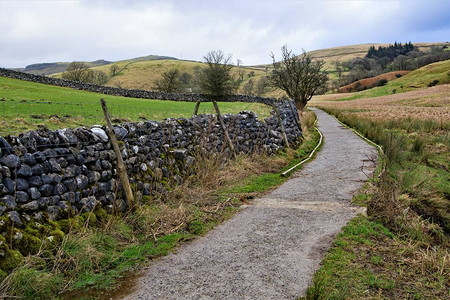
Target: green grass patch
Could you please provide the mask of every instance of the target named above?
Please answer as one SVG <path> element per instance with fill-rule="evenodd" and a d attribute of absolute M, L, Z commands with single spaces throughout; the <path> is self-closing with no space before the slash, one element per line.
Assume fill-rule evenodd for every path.
<path fill-rule="evenodd" d="M 104 119 L 99 100 L 105 98 L 112 120 L 117 123 L 127 121 L 158 120 L 169 118 L 191 117 L 196 103 L 188 102 L 153 100 L 122 97 L 107 95 L 24 81 L 4 77 L 0 77 L 0 135 L 15 134 L 31 129 L 35 129 L 39 126 L 44 126 L 50 129 L 71 128 L 96 124 L 104 124 Z M 262 119 L 270 115 L 271 108 L 265 105 L 256 103 L 236 103 L 220 102 L 219 106 L 222 113 L 237 113 L 243 110 L 249 110 L 255 112 Z M 199 114 L 211 114 L 215 112 L 212 103 L 202 103 L 199 110 Z"/>

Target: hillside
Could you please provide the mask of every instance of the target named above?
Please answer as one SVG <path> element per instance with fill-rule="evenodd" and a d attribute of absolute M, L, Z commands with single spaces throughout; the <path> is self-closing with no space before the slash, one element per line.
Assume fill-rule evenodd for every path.
<path fill-rule="evenodd" d="M 405 75 L 411 72 L 412 71 L 392 71 L 394 72 L 384 73 L 382 74 L 374 77 L 362 79 L 342 87 L 338 89 L 340 93 L 349 93 L 354 91 L 358 91 L 362 90 L 369 89 L 376 86 L 382 80 L 390 81 Z"/>
<path fill-rule="evenodd" d="M 369 89 L 363 91 L 350 93 L 341 93 L 321 95 L 317 95 L 313 97 L 313 100 L 324 101 L 344 101 L 362 98 L 370 98 L 395 94 L 427 88 L 429 84 L 437 81 L 436 85 L 450 84 L 450 60 L 445 61 L 439 62 L 428 65 L 413 71 L 399 78 L 389 81 L 386 85 Z"/>
<path fill-rule="evenodd" d="M 23 72 L 28 73 L 39 75 L 50 75 L 63 72 L 67 69 L 67 66 L 72 62 L 53 62 L 51 63 L 38 63 L 29 65 L 24 68 L 16 69 Z M 172 59 L 176 59 L 172 57 L 153 55 L 147 55 L 149 56 L 144 56 L 131 59 L 124 61 L 132 61 L 149 60 Z M 90 67 L 96 67 L 111 64 L 115 62 L 111 61 L 108 61 L 101 59 L 92 62 L 84 61 L 85 64 Z"/>

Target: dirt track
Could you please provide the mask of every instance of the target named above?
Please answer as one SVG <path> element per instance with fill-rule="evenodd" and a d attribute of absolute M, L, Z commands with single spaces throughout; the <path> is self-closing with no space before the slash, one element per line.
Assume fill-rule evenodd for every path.
<path fill-rule="evenodd" d="M 334 237 L 351 217 L 356 215 L 358 209 L 349 205 L 354 191 L 358 189 L 374 169 L 369 157 L 376 157 L 376 150 L 347 129 L 339 125 L 335 119 L 321 111 L 316 111 L 319 119 L 319 127 L 324 136 L 324 144 L 322 149 L 314 160 L 308 164 L 290 180 L 268 195 L 255 201 L 253 205 L 248 206 L 230 220 L 214 229 L 205 236 L 179 249 L 177 253 L 166 256 L 150 265 L 126 299 L 294 299 L 304 293 L 325 252 L 329 248 Z"/>

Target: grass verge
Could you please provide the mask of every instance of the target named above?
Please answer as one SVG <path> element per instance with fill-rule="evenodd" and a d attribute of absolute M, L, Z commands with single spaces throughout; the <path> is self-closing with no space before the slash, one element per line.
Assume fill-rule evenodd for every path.
<path fill-rule="evenodd" d="M 383 146 L 384 154 L 381 161 L 385 171 L 373 178 L 354 198 L 355 203 L 367 206 L 369 216 L 360 216 L 350 221 L 338 236 L 314 277 L 313 282 L 307 292 L 306 299 L 444 299 L 449 297 L 450 284 L 448 280 L 450 273 L 449 229 L 449 216 L 448 197 L 449 193 L 448 156 L 448 122 L 416 119 L 374 120 L 358 118 L 358 112 L 337 110 L 327 110 L 346 124 L 356 129 L 370 139 Z"/>
<path fill-rule="evenodd" d="M 222 164 L 220 158 L 205 160 L 197 165 L 196 176 L 187 179 L 184 184 L 172 190 L 169 194 L 153 199 L 145 198 L 135 211 L 126 215 L 118 216 L 107 215 L 101 209 L 52 224 L 61 232 L 59 244 L 43 244 L 38 253 L 25 257 L 22 263 L 8 275 L 4 273 L 0 275 L 3 280 L 0 285 L 0 298 L 45 299 L 96 299 L 107 298 L 111 290 L 120 287 L 121 279 L 130 275 L 149 260 L 162 256 L 181 244 L 203 234 L 238 211 L 240 206 L 253 198 L 274 188 L 288 178 L 279 176 L 281 171 L 305 158 L 318 142 L 318 135 L 312 128 L 316 116 L 311 112 L 307 112 L 302 122 L 304 127 L 304 141 L 298 150 L 288 149 L 275 156 L 240 156 L 235 160 Z"/>

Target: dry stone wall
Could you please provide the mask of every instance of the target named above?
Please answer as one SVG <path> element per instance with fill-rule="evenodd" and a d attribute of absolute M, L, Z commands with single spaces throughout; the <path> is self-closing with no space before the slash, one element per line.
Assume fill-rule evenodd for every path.
<path fill-rule="evenodd" d="M 0 137 L 0 219 L 0 233 L 4 235 L 8 225 L 20 227 L 29 222 L 41 222 L 66 218 L 101 207 L 110 213 L 114 208 L 120 211 L 126 210 L 122 188 L 117 176 L 116 157 L 104 128 L 100 125 L 89 128 L 50 130 L 44 129 L 26 132 L 17 136 Z M 151 197 L 163 194 L 172 187 L 182 183 L 184 179 L 192 173 L 199 156 L 226 157 L 229 152 L 222 128 L 215 115 L 199 115 L 188 119 L 167 119 L 162 122 L 150 121 L 135 123 L 124 123 L 114 127 L 134 192 L 138 197 L 147 196 Z M 253 112 L 244 111 L 235 115 L 224 115 L 224 121 L 236 150 L 241 153 L 263 153 L 272 154 L 284 147 L 280 126 L 274 113 L 262 122 Z M 302 134 L 297 125 L 297 114 L 293 113 L 291 101 L 277 103 L 290 145 L 298 145 Z"/>
<path fill-rule="evenodd" d="M 152 99 L 175 101 L 197 102 L 198 101 L 211 101 L 210 96 L 202 94 L 189 94 L 167 93 L 153 91 L 134 89 L 125 89 L 92 84 L 75 81 L 70 81 L 62 79 L 20 72 L 2 68 L 0 68 L 0 76 L 6 77 L 39 83 L 81 90 L 111 95 L 137 98 Z M 261 97 L 244 95 L 232 95 L 219 100 L 223 102 L 255 102 L 270 105 L 273 103 L 273 99 Z"/>

